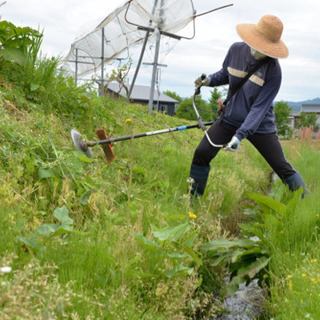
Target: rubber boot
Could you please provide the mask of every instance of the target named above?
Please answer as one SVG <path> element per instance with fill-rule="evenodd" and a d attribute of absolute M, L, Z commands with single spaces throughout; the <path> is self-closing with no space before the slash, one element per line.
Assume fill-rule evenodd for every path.
<path fill-rule="evenodd" d="M 303 187 L 305 191 L 302 195 L 302 198 L 310 193 L 307 188 L 303 179 L 299 172 L 297 171 L 296 173 L 289 177 L 284 180 L 284 183 L 288 185 L 290 191 L 294 191 L 299 189 L 301 186 Z"/>
<path fill-rule="evenodd" d="M 193 180 L 191 187 L 191 194 L 194 196 L 202 196 L 205 190 L 206 185 L 210 169 L 210 166 L 200 166 L 192 164 L 191 167 L 190 174 L 190 178 L 194 179 Z"/>

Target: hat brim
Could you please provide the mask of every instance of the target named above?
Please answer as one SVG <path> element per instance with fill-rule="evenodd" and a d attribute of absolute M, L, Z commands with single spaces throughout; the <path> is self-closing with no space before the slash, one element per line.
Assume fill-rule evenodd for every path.
<path fill-rule="evenodd" d="M 265 38 L 258 30 L 256 24 L 239 24 L 236 28 L 239 35 L 243 40 L 245 42 L 251 47 L 260 52 L 272 58 L 284 58 L 288 57 L 289 53 L 288 49 L 284 42 L 280 39 L 278 42 L 273 42 Z"/>

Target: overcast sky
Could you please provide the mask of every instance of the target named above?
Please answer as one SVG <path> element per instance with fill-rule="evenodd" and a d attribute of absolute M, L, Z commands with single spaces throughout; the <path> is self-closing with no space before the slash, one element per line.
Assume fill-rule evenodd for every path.
<path fill-rule="evenodd" d="M 283 74 L 282 86 L 276 100 L 293 101 L 301 101 L 320 97 L 320 0 L 293 1 L 289 0 L 236 0 L 232 1 L 218 0 L 194 0 L 193 4 L 198 14 L 226 4 L 232 4 L 234 6 L 200 17 L 196 19 L 196 36 L 191 40 L 182 40 L 176 43 L 172 49 L 160 62 L 168 66 L 161 68 L 160 91 L 171 90 L 183 97 L 190 97 L 194 91 L 194 79 L 203 72 L 209 74 L 219 70 L 229 46 L 236 41 L 241 41 L 235 30 L 236 25 L 240 23 L 257 23 L 262 15 L 271 14 L 278 16 L 284 24 L 284 29 L 282 37 L 289 49 L 289 58 L 280 60 Z M 0 7 L 1 20 L 7 20 L 19 26 L 29 26 L 37 29 L 44 30 L 44 39 L 42 47 L 42 52 L 49 56 L 62 56 L 68 52 L 71 44 L 83 26 L 86 21 L 101 20 L 126 1 L 96 0 L 85 1 L 73 0 L 7 0 L 7 3 Z M 151 67 L 144 66 L 138 78 L 136 84 L 149 85 L 151 80 Z M 206 99 L 209 94 L 209 89 L 204 88 L 202 92 Z M 146 56 L 146 62 L 150 62 L 150 57 Z"/>

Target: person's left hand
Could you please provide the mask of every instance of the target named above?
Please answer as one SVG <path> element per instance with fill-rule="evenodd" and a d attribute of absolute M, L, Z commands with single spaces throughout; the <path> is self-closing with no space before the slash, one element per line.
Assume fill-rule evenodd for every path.
<path fill-rule="evenodd" d="M 233 136 L 231 140 L 226 146 L 224 149 L 228 151 L 230 151 L 234 152 L 239 149 L 240 144 L 240 140 L 235 136 Z"/>

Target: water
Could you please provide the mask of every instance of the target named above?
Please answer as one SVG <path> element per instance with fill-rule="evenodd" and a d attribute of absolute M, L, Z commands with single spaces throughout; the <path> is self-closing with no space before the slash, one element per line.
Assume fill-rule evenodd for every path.
<path fill-rule="evenodd" d="M 223 307 L 225 311 L 222 315 L 213 317 L 211 320 L 253 320 L 263 316 L 264 312 L 264 303 L 267 294 L 267 290 L 258 286 L 257 280 L 253 280 L 247 287 L 245 284 L 241 284 L 237 292 L 227 298 L 223 302 Z"/>

